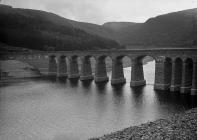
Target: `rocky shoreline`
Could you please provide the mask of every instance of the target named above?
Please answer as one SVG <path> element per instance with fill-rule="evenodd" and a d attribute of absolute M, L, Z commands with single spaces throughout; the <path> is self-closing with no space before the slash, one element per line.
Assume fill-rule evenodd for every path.
<path fill-rule="evenodd" d="M 192 108 L 194 109 L 189 110 L 184 113 L 176 114 L 175 115 L 165 119 L 160 119 L 155 121 L 142 124 L 138 126 L 134 126 L 109 134 L 103 136 L 99 138 L 92 138 L 89 140 L 197 140 L 197 108 Z"/>

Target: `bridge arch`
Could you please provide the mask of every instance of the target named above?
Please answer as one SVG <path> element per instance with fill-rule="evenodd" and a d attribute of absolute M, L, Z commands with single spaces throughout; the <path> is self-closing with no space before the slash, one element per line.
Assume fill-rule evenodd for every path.
<path fill-rule="evenodd" d="M 193 61 L 193 70 L 192 75 L 193 73 L 192 78 L 193 76 L 192 82 L 191 95 L 197 95 L 197 58 L 194 58 Z"/>
<path fill-rule="evenodd" d="M 131 56 L 129 55 L 117 55 L 110 58 L 113 60 L 114 60 L 122 61 L 123 65 L 123 69 L 125 67 L 130 67 L 131 65 Z"/>
<path fill-rule="evenodd" d="M 182 66 L 183 62 L 182 58 L 178 57 L 174 58 L 172 60 L 172 69 L 171 78 L 171 82 L 170 91 L 173 92 L 179 91 L 180 89 L 182 78 Z"/>
<path fill-rule="evenodd" d="M 147 65 L 145 66 L 146 63 L 153 60 L 154 62 L 157 59 L 155 55 L 151 54 L 152 55 L 148 54 L 143 54 L 141 55 L 136 55 L 131 57 L 131 65 L 132 63 L 131 70 L 131 79 L 130 86 L 133 87 L 138 86 L 142 86 L 146 84 L 145 76 L 145 72 L 150 74 L 147 76 L 152 75 L 154 75 L 155 67 L 153 71 L 154 72 L 147 71 L 147 69 L 151 69 L 147 67 Z M 152 82 L 154 82 L 153 79 Z"/>
<path fill-rule="evenodd" d="M 67 72 L 67 56 L 65 55 L 60 55 L 57 59 L 58 66 L 57 69 L 57 76 L 60 77 L 67 77 L 68 73 Z"/>
<path fill-rule="evenodd" d="M 49 55 L 48 59 L 49 57 L 49 61 L 48 74 L 50 76 L 57 76 L 57 57 L 54 55 Z"/>
<path fill-rule="evenodd" d="M 95 72 L 95 76 L 94 78 L 96 83 L 101 82 L 106 82 L 110 79 L 109 78 L 107 75 L 107 71 L 108 67 L 107 68 L 106 62 L 109 66 L 110 61 L 109 63 L 110 59 L 112 62 L 112 57 L 107 55 L 99 55 L 96 57 Z M 108 62 L 107 60 L 108 57 Z"/>
<path fill-rule="evenodd" d="M 184 93 L 189 93 L 192 85 L 193 68 L 193 62 L 192 58 L 186 58 L 183 60 L 182 73 L 182 78 L 181 87 L 181 91 L 179 92 Z"/>
<path fill-rule="evenodd" d="M 171 84 L 171 80 L 172 66 L 172 58 L 168 57 L 162 56 L 161 57 L 157 57 L 155 67 L 155 80 L 154 89 L 159 90 L 169 90 Z"/>
<path fill-rule="evenodd" d="M 156 60 L 158 56 L 156 56 L 152 54 L 145 54 L 143 55 L 136 56 L 132 59 L 135 59 L 142 62 L 144 58 L 149 57 L 153 59 L 154 60 Z"/>
<path fill-rule="evenodd" d="M 68 77 L 69 79 L 78 78 L 80 77 L 79 70 L 78 59 L 81 58 L 77 55 L 71 55 L 73 56 L 69 56 L 68 59 Z"/>
<path fill-rule="evenodd" d="M 164 71 L 165 69 L 164 73 L 164 77 L 165 79 L 163 80 L 167 80 L 164 82 L 167 82 L 165 83 L 169 85 L 168 89 L 169 88 L 170 88 L 171 81 L 172 71 L 172 58 L 170 57 L 165 57 L 165 61 L 164 64 L 165 62 Z"/>
<path fill-rule="evenodd" d="M 120 56 L 116 56 L 112 58 L 112 70 L 111 83 L 112 85 L 117 84 L 121 84 L 126 83 L 126 78 L 124 76 L 123 58 L 129 58 L 125 55 L 118 55 Z"/>
<path fill-rule="evenodd" d="M 81 60 L 80 58 L 81 62 L 80 79 L 81 81 L 88 80 L 93 80 L 94 78 L 94 76 L 92 74 L 92 70 L 94 67 L 92 65 L 93 61 L 92 63 L 93 59 L 95 62 L 95 57 L 92 55 L 84 55 L 86 56 L 81 56 Z"/>

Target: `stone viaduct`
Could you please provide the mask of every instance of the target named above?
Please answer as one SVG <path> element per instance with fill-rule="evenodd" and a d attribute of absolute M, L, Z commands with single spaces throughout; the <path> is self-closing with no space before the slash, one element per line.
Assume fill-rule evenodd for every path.
<path fill-rule="evenodd" d="M 48 63 L 48 76 L 56 76 L 60 77 L 64 76 L 70 78 L 80 78 L 80 80 L 90 80 L 94 79 L 96 83 L 108 81 L 109 79 L 107 75 L 106 67 L 106 63 L 105 61 L 106 57 L 110 57 L 112 61 L 112 74 L 111 85 L 124 83 L 126 82 L 123 71 L 123 66 L 122 59 L 126 56 L 130 58 L 131 62 L 131 77 L 130 86 L 132 87 L 146 85 L 146 80 L 144 79 L 143 66 L 142 61 L 145 56 L 151 56 L 155 61 L 155 77 L 154 90 L 169 90 L 172 92 L 178 91 L 183 94 L 188 93 L 192 95 L 197 95 L 197 49 L 186 49 L 182 48 L 172 49 L 166 49 L 150 49 L 116 50 L 109 50 L 87 51 L 69 51 L 47 52 L 40 52 L 42 51 L 34 52 L 8 53 L 2 53 L 3 59 L 15 59 L 26 62 L 29 58 L 34 59 L 47 59 Z M 95 73 L 93 76 L 92 71 L 90 58 L 94 58 L 96 62 L 95 65 Z M 78 58 L 80 58 L 82 63 L 81 66 L 81 71 L 79 72 L 78 62 Z"/>

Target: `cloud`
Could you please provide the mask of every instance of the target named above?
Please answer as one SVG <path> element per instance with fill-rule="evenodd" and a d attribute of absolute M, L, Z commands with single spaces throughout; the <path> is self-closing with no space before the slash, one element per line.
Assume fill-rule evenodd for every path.
<path fill-rule="evenodd" d="M 197 8 L 197 0 L 3 0 L 2 3 L 10 5 L 14 7 L 25 8 L 36 9 L 43 10 L 55 13 L 64 17 L 67 18 L 80 21 L 101 24 L 110 21 L 124 21 L 143 22 L 149 18 L 154 16 L 171 12 L 176 11 L 192 8 Z"/>
<path fill-rule="evenodd" d="M 56 0 L 56 2 L 49 2 L 46 7 L 48 9 L 52 9 L 50 10 L 54 11 L 60 15 L 71 19 L 82 21 L 91 22 L 102 22 L 103 18 L 105 13 L 104 14 L 104 9 L 102 9 L 103 5 L 104 4 L 100 2 L 103 0 L 67 0 L 63 1 L 59 0 Z"/>

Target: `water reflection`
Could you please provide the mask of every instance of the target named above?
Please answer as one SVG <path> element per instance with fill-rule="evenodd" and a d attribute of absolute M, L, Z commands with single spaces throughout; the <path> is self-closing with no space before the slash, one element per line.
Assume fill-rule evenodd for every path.
<path fill-rule="evenodd" d="M 69 83 L 72 88 L 77 87 L 79 83 L 79 79 L 77 78 L 73 79 L 69 79 Z"/>
<path fill-rule="evenodd" d="M 92 84 L 93 80 L 85 80 L 87 81 L 82 81 L 82 87 L 86 89 L 90 89 L 90 88 Z"/>
<path fill-rule="evenodd" d="M 107 82 L 102 82 L 104 83 L 96 83 L 96 91 L 99 91 L 96 93 L 105 94 L 106 92 L 106 90 Z"/>
<path fill-rule="evenodd" d="M 131 98 L 133 103 L 134 103 L 136 108 L 138 109 L 141 108 L 144 103 L 143 103 L 145 99 L 144 98 L 144 86 L 138 86 L 140 87 L 135 87 L 131 88 L 132 98 Z"/>
<path fill-rule="evenodd" d="M 138 87 L 134 88 L 130 88 L 130 80 L 128 75 L 130 75 L 130 68 L 125 69 L 125 76 L 127 79 L 127 83 L 113 87 L 110 82 L 97 84 L 93 81 L 80 81 L 79 79 L 57 78 L 54 77 L 49 79 L 36 79 L 23 82 L 19 82 L 5 86 L 0 87 L 0 140 L 18 140 L 22 139 L 29 140 L 61 140 L 66 139 L 73 140 L 80 139 L 84 140 L 88 138 L 98 136 L 128 127 L 132 125 L 137 125 L 145 122 L 172 115 L 178 112 L 182 112 L 187 109 L 197 106 L 197 98 L 189 95 L 182 95 L 178 93 L 174 93 L 158 91 L 153 90 L 153 73 L 152 75 L 152 79 L 146 79 L 151 83 L 146 86 Z M 149 78 L 150 78 L 150 71 L 153 71 L 151 65 L 155 65 L 150 63 L 147 67 Z"/>
<path fill-rule="evenodd" d="M 66 84 L 67 82 L 67 77 L 58 77 L 57 79 L 56 77 L 56 82 L 60 84 Z"/>

